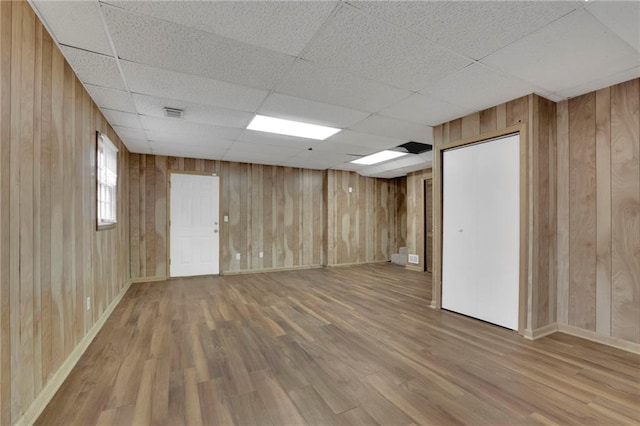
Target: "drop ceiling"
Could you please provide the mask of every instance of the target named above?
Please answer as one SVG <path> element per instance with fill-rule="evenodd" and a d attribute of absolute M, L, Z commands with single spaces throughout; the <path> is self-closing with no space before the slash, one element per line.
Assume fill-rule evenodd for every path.
<path fill-rule="evenodd" d="M 406 156 L 377 165 L 366 166 L 349 163 L 356 158 L 411 141 L 432 143 L 432 126 L 533 92 L 556 102 L 640 76 L 640 1 L 283 1 L 30 1 L 97 105 L 131 152 L 280 165 L 306 168 L 354 170 L 364 175 L 391 178 L 431 166 L 431 152 Z M 324 141 L 269 134 L 246 130 L 247 123 L 257 114 L 341 128 L 341 132 Z M 164 107 L 184 109 L 184 119 L 165 118 Z"/>

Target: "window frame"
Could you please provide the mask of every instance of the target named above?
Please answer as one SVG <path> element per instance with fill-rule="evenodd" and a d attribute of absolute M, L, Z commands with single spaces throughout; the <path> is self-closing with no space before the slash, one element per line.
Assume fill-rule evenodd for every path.
<path fill-rule="evenodd" d="M 96 134 L 95 168 L 96 184 L 96 196 L 95 200 L 96 214 L 96 230 L 103 230 L 115 228 L 118 222 L 118 148 L 105 133 L 97 131 Z M 104 204 L 108 204 L 111 216 L 107 218 L 102 216 Z M 110 167 L 110 160 L 115 162 L 115 173 L 113 172 L 114 167 Z M 116 176 L 110 179 L 109 172 Z M 109 180 L 113 181 L 110 184 Z"/>

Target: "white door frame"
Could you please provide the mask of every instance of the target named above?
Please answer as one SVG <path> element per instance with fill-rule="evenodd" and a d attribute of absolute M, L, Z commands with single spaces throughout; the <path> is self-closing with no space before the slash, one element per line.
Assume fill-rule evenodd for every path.
<path fill-rule="evenodd" d="M 166 197 L 167 201 L 166 210 L 167 221 L 166 222 L 167 247 L 166 254 L 167 277 L 171 279 L 171 174 L 181 174 L 207 176 L 217 176 L 219 179 L 219 198 L 218 202 L 219 218 L 221 217 L 222 209 L 222 203 L 223 197 L 222 193 L 223 183 L 223 177 L 217 173 L 179 170 L 169 169 L 167 174 Z M 222 249 L 221 245 L 223 240 L 222 236 L 223 230 L 222 221 L 219 219 L 219 234 L 218 257 L 219 264 L 218 266 L 219 274 L 222 275 L 222 271 L 220 264 Z"/>

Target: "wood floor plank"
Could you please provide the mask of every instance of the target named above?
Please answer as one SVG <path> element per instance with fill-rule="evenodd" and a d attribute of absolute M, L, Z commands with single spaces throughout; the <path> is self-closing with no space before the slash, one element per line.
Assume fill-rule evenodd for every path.
<path fill-rule="evenodd" d="M 378 424 L 385 425 L 440 424 L 637 424 L 640 420 L 640 356 L 571 336 L 557 333 L 532 342 L 511 331 L 446 311 L 430 310 L 431 286 L 429 275 L 382 264 L 364 266 L 217 277 L 189 278 L 133 285 L 36 423 L 40 425 L 56 424 L 75 425 L 210 424 L 229 425 Z"/>

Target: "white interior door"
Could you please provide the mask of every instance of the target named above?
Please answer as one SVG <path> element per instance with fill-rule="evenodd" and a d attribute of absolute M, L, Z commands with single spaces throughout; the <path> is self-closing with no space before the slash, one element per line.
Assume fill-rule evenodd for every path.
<path fill-rule="evenodd" d="M 171 277 L 219 274 L 219 177 L 211 176 L 171 173 L 170 178 L 170 273 Z"/>
<path fill-rule="evenodd" d="M 492 141 L 445 151 L 443 155 L 443 213 L 442 304 L 443 308 L 477 318 L 512 329 L 518 330 L 519 286 L 519 238 L 520 222 L 519 189 L 520 166 L 519 153 L 519 134 Z"/>

